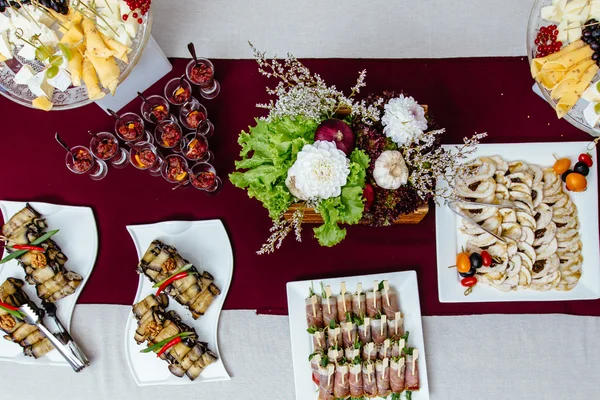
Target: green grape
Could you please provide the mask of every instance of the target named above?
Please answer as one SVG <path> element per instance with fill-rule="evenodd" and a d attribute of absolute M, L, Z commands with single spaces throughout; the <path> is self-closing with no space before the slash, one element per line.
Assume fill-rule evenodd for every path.
<path fill-rule="evenodd" d="M 71 61 L 72 57 L 72 53 L 70 48 L 64 44 L 63 43 L 59 43 L 58 46 L 67 60 L 67 61 Z"/>
<path fill-rule="evenodd" d="M 62 56 L 60 56 L 54 55 L 50 57 L 49 61 L 52 66 L 56 66 L 57 67 L 63 64 L 63 60 Z"/>
<path fill-rule="evenodd" d="M 40 60 L 40 61 L 44 61 L 50 57 L 50 53 L 43 47 L 42 48 L 41 46 L 36 48 L 36 53 L 35 51 L 36 58 Z"/>
<path fill-rule="evenodd" d="M 59 68 L 56 66 L 52 66 L 48 68 L 46 72 L 46 77 L 49 79 L 51 79 L 57 75 L 59 71 Z"/>

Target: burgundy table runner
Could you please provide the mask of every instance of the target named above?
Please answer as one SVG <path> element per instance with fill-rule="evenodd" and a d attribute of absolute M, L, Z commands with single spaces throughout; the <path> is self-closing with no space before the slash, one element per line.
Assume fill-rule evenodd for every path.
<path fill-rule="evenodd" d="M 254 60 L 215 60 L 216 76 L 223 88 L 218 98 L 203 101 L 215 126 L 215 135 L 209 142 L 216 157 L 215 166 L 226 185 L 217 197 L 209 197 L 192 188 L 175 190 L 165 181 L 131 167 L 121 170 L 110 169 L 107 178 L 99 182 L 71 174 L 64 164 L 65 153 L 53 139 L 57 130 L 69 145 L 89 145 L 88 130 L 113 132 L 114 120 L 95 105 L 68 111 L 46 113 L 25 108 L 0 97 L 0 115 L 2 119 L 0 165 L 0 199 L 39 201 L 93 207 L 99 231 L 99 252 L 95 269 L 79 299 L 81 303 L 131 304 L 137 288 L 136 250 L 124 226 L 169 220 L 222 219 L 229 233 L 235 257 L 234 277 L 225 305 L 225 309 L 255 309 L 267 313 L 286 313 L 286 282 L 290 281 L 416 269 L 418 277 L 423 315 L 448 315 L 490 313 L 564 313 L 600 316 L 600 301 L 440 304 L 437 290 L 434 208 L 421 224 L 378 228 L 359 226 L 349 227 L 346 240 L 334 248 L 321 248 L 313 238 L 310 225 L 304 231 L 304 243 L 297 243 L 291 236 L 274 255 L 259 256 L 255 254 L 269 234 L 270 220 L 259 202 L 248 198 L 246 192 L 232 186 L 227 178 L 239 153 L 238 134 L 264 112 L 254 106 L 269 99 L 263 90 L 269 80 L 259 75 Z M 443 143 L 457 143 L 465 136 L 478 132 L 489 132 L 483 143 L 566 141 L 587 141 L 590 136 L 557 119 L 553 110 L 531 91 L 532 83 L 527 60 L 523 58 L 472 58 L 432 60 L 307 60 L 306 65 L 339 88 L 348 89 L 353 85 L 359 70 L 368 69 L 366 92 L 380 93 L 384 90 L 402 90 L 429 107 L 439 125 L 448 129 Z M 187 60 L 175 59 L 173 72 L 148 90 L 146 94 L 162 94 L 165 81 L 183 73 Z M 125 110 L 139 113 L 141 100 L 135 100 Z"/>

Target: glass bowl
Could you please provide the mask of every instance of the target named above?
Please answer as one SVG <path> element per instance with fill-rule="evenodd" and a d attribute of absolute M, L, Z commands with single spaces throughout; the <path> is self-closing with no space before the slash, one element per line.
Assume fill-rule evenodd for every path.
<path fill-rule="evenodd" d="M 552 5 L 552 0 L 536 0 L 530 15 L 527 31 L 527 53 L 530 66 L 535 55 L 536 46 L 534 42 L 540 27 L 558 23 L 545 20 L 541 18 L 541 9 L 546 6 Z M 600 135 L 600 129 L 595 129 L 591 127 L 585 119 L 583 113 L 589 103 L 580 98 L 574 107 L 565 115 L 564 119 L 575 127 L 596 137 Z M 551 98 L 550 91 L 545 88 L 539 83 L 535 81 L 538 88 L 541 92 L 545 100 L 555 109 L 558 101 Z"/>
<path fill-rule="evenodd" d="M 17 85 L 14 81 L 14 77 L 23 64 L 29 64 L 36 73 L 42 70 L 42 63 L 38 61 L 30 61 L 15 55 L 14 58 L 3 63 L 0 63 L 0 94 L 12 101 L 33 109 L 32 102 L 36 96 L 32 94 L 26 85 Z M 153 8 L 152 6 L 145 16 L 143 16 L 144 21 L 138 28 L 136 37 L 132 40 L 131 51 L 128 55 L 130 63 L 126 63 L 116 60 L 121 72 L 119 78 L 119 82 L 123 82 L 135 67 L 139 61 L 150 37 L 153 20 Z M 86 87 L 83 85 L 78 87 L 71 86 L 64 92 L 55 90 L 51 100 L 53 104 L 52 111 L 65 110 L 81 107 L 89 104 L 93 102 L 88 96 Z M 58 31 L 59 26 L 56 22 L 51 29 Z M 6 68 L 1 65 L 6 63 Z M 108 90 L 104 89 L 107 94 Z"/>

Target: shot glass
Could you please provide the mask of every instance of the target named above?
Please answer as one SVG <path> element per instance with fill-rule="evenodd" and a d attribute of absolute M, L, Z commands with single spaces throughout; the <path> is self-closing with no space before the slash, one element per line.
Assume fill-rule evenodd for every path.
<path fill-rule="evenodd" d="M 161 168 L 163 164 L 163 161 L 154 145 L 148 142 L 140 142 L 131 145 L 131 148 L 129 154 L 129 163 L 139 170 L 146 170 L 153 176 L 161 176 Z"/>
<path fill-rule="evenodd" d="M 208 142 L 205 136 L 197 134 L 194 132 L 186 135 L 182 140 L 181 145 L 182 155 L 188 160 L 195 162 L 210 162 L 213 158 L 213 153 L 210 151 Z"/>
<path fill-rule="evenodd" d="M 182 126 L 189 130 L 195 131 L 200 134 L 209 137 L 214 133 L 214 127 L 208 118 L 207 110 L 198 100 L 192 97 L 189 101 L 183 104 L 179 112 L 179 120 Z"/>
<path fill-rule="evenodd" d="M 169 117 L 170 110 L 169 103 L 165 98 L 159 95 L 148 96 L 141 106 L 141 115 L 147 122 L 151 123 L 160 122 Z"/>
<path fill-rule="evenodd" d="M 126 167 L 128 163 L 128 152 L 119 146 L 117 139 L 113 134 L 106 132 L 101 132 L 92 137 L 90 144 L 90 149 L 95 157 L 99 160 L 109 162 L 114 168 L 121 169 Z"/>
<path fill-rule="evenodd" d="M 175 184 L 179 186 L 185 186 L 189 184 L 189 171 L 187 161 L 183 156 L 176 154 L 171 154 L 165 158 L 164 162 L 161 169 L 161 173 L 163 177 L 167 182 Z"/>
<path fill-rule="evenodd" d="M 154 134 L 155 140 L 157 145 L 163 148 L 168 149 L 173 149 L 173 151 L 179 152 L 181 148 L 180 144 L 183 137 L 183 131 L 181 127 L 175 119 L 165 119 L 158 124 L 155 129 Z"/>
<path fill-rule="evenodd" d="M 192 88 L 190 83 L 185 79 L 178 78 L 174 78 L 167 83 L 164 90 L 164 95 L 165 97 L 171 105 L 178 106 L 183 104 L 192 98 Z"/>
<path fill-rule="evenodd" d="M 115 133 L 120 139 L 127 143 L 134 143 L 147 140 L 148 138 L 144 135 L 148 136 L 146 132 L 143 119 L 135 113 L 125 113 L 116 120 L 115 127 Z"/>
<path fill-rule="evenodd" d="M 192 186 L 211 195 L 215 195 L 222 189 L 222 183 L 214 168 L 211 164 L 205 162 L 201 162 L 194 165 L 190 170 L 189 178 Z"/>
<path fill-rule="evenodd" d="M 203 58 L 198 58 L 198 65 L 193 59 L 186 67 L 186 75 L 189 81 L 200 88 L 200 92 L 203 98 L 208 99 L 214 99 L 220 92 L 220 84 L 214 77 L 214 73 L 215 71 L 214 66 L 210 60 Z"/>
<path fill-rule="evenodd" d="M 105 178 L 108 171 L 108 167 L 104 161 L 95 159 L 91 151 L 87 148 L 83 146 L 76 146 L 71 148 L 71 152 L 67 153 L 65 159 L 66 167 L 72 172 L 79 175 L 86 175 L 90 177 L 90 179 L 99 181 Z"/>

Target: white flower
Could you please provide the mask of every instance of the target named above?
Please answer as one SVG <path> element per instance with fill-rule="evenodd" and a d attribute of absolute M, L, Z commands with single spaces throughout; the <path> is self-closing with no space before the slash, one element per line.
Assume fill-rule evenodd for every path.
<path fill-rule="evenodd" d="M 419 139 L 427 128 L 427 122 L 424 110 L 412 97 L 407 97 L 401 95 L 397 98 L 391 99 L 384 107 L 384 114 L 381 120 L 384 127 L 384 133 L 400 146 L 412 144 L 414 141 Z"/>
<path fill-rule="evenodd" d="M 288 175 L 286 183 L 292 193 L 295 196 L 301 199 L 326 199 L 332 197 L 336 197 L 341 195 L 341 188 L 346 185 L 348 176 L 350 172 L 349 165 L 349 161 L 341 150 L 338 150 L 334 142 L 324 141 L 317 141 L 312 145 L 305 145 L 299 153 L 296 161 L 288 171 Z"/>

